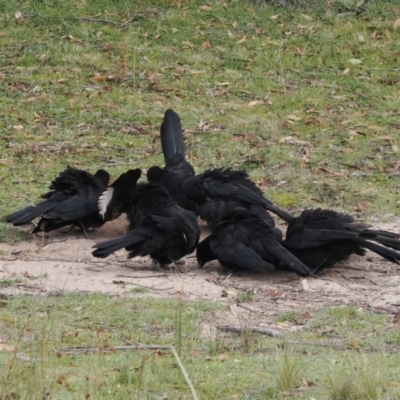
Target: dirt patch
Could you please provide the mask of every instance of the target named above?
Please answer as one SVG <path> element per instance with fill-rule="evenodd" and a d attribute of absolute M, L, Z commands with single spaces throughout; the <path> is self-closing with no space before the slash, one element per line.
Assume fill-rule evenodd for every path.
<path fill-rule="evenodd" d="M 178 273 L 174 270 L 161 272 L 149 258 L 127 260 L 125 251 L 121 250 L 104 260 L 95 259 L 91 254 L 93 243 L 126 233 L 127 223 L 123 217 L 89 234 L 91 238 L 87 239 L 79 232 L 53 232 L 45 239 L 33 235 L 30 240 L 14 245 L 0 244 L 0 282 L 0 296 L 20 293 L 49 295 L 70 292 L 80 293 L 103 292 L 112 296 L 131 295 L 167 297 L 177 297 L 187 300 L 207 299 L 220 302 L 230 309 L 230 319 L 220 322 L 239 325 L 241 319 L 249 319 L 258 324 L 272 324 L 278 315 L 289 310 L 305 314 L 327 306 L 353 305 L 381 312 L 398 313 L 400 305 L 400 275 L 398 266 L 370 253 L 364 258 L 354 257 L 348 262 L 326 271 L 318 277 L 301 278 L 293 273 L 278 271 L 266 273 L 242 272 L 226 276 L 217 262 L 210 263 L 203 269 L 198 269 L 194 255 L 186 257 L 183 265 L 187 273 Z M 380 228 L 398 232 L 399 220 L 375 225 Z M 135 294 L 133 288 L 142 288 L 146 292 Z M 202 226 L 203 236 L 208 233 L 208 227 Z M 248 295 L 253 301 L 240 303 Z"/>

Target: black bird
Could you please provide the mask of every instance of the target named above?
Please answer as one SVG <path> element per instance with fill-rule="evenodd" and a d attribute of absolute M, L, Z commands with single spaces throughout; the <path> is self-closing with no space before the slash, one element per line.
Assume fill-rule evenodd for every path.
<path fill-rule="evenodd" d="M 180 207 L 197 212 L 197 204 L 190 200 L 182 193 L 182 184 L 184 180 L 195 175 L 194 169 L 190 163 L 186 161 L 185 154 L 182 127 L 179 115 L 169 108 L 165 113 L 163 121 L 160 128 L 161 140 L 162 148 L 165 161 L 165 167 L 163 168 L 156 166 L 151 167 L 147 173 L 147 178 L 149 182 L 157 183 L 165 188 L 170 194 L 172 198 Z"/>
<path fill-rule="evenodd" d="M 25 208 L 12 214 L 3 217 L 4 220 L 11 223 L 16 226 L 27 224 L 37 217 L 42 216 L 37 226 L 31 233 L 44 232 L 49 232 L 63 227 L 72 224 L 80 227 L 87 237 L 86 229 L 100 227 L 105 222 L 100 216 L 97 209 L 97 201 L 106 188 L 110 178 L 109 172 L 100 169 L 93 175 L 86 171 L 68 167 L 65 171 L 61 172 L 58 177 L 51 182 L 50 191 L 42 196 L 44 200 L 34 205 Z"/>
<path fill-rule="evenodd" d="M 400 259 L 400 253 L 390 249 L 388 247 L 400 250 L 400 241 L 397 239 L 398 235 L 390 232 L 379 230 L 371 230 L 367 224 L 355 221 L 351 215 L 339 213 L 331 210 L 315 209 L 302 211 L 299 217 L 294 218 L 288 225 L 284 244 L 287 249 L 312 269 L 314 273 L 328 267 L 334 266 L 337 262 L 347 260 L 352 254 L 365 255 L 365 249 L 369 249 L 388 260 L 397 263 Z"/>
<path fill-rule="evenodd" d="M 218 224 L 213 227 L 212 234 L 199 243 L 196 256 L 200 267 L 203 267 L 206 262 L 216 259 L 224 266 L 230 268 L 238 268 L 274 270 L 276 266 L 280 263 L 284 264 L 286 268 L 301 275 L 309 275 L 310 269 L 300 261 L 286 249 L 281 244 L 281 232 L 276 228 L 274 228 L 257 214 L 242 208 L 237 208 L 235 210 L 225 213 Z"/>
<path fill-rule="evenodd" d="M 199 240 L 200 232 L 196 216 L 193 212 L 184 209 L 175 203 L 168 192 L 163 188 L 151 183 L 137 185 L 131 200 L 131 209 L 128 215 L 130 221 L 129 234 L 98 243 L 93 247 L 97 248 L 92 254 L 96 257 L 104 258 L 123 247 L 129 252 L 128 258 L 148 255 L 162 266 L 175 262 L 194 251 Z"/>
<path fill-rule="evenodd" d="M 131 202 L 136 186 L 136 184 L 141 175 L 141 169 L 135 169 L 133 170 L 129 170 L 118 177 L 101 195 L 98 200 L 98 209 L 101 216 L 106 222 L 117 218 L 123 213 L 127 213 L 131 208 Z"/>
<path fill-rule="evenodd" d="M 187 198 L 198 203 L 200 217 L 211 225 L 215 225 L 221 216 L 226 212 L 231 211 L 239 207 L 247 209 L 259 214 L 264 220 L 274 226 L 275 224 L 271 216 L 265 210 L 271 211 L 287 222 L 291 221 L 295 217 L 273 205 L 271 201 L 265 199 L 261 190 L 256 184 L 249 179 L 248 175 L 245 171 L 228 169 L 217 168 L 206 171 L 194 177 L 186 179 L 183 184 L 183 191 Z"/>

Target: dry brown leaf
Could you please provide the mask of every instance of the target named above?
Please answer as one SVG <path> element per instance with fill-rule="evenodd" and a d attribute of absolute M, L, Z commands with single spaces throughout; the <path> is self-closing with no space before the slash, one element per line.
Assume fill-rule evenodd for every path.
<path fill-rule="evenodd" d="M 101 51 L 106 52 L 108 52 L 114 49 L 114 45 L 112 41 L 110 41 L 106 43 L 101 49 Z"/>
<path fill-rule="evenodd" d="M 15 351 L 15 346 L 8 344 L 4 343 L 0 343 L 0 351 L 13 352 Z"/>
<path fill-rule="evenodd" d="M 14 15 L 15 17 L 15 21 L 18 23 L 22 23 L 24 22 L 24 18 L 22 13 L 20 11 L 16 11 Z"/>
<path fill-rule="evenodd" d="M 4 159 L 0 159 L 0 164 L 7 165 L 12 165 L 13 163 L 13 161 L 12 160 Z"/>
<path fill-rule="evenodd" d="M 191 355 L 189 356 L 196 357 L 201 357 L 201 355 L 198 351 L 194 350 L 192 350 L 189 354 Z"/>
<path fill-rule="evenodd" d="M 327 169 L 322 167 L 319 167 L 318 169 L 319 171 L 327 173 L 333 177 L 342 177 L 343 175 L 343 173 L 340 173 L 333 171 Z"/>
<path fill-rule="evenodd" d="M 232 38 L 234 37 L 234 35 L 228 28 L 227 32 L 228 36 Z"/>
<path fill-rule="evenodd" d="M 270 17 L 270 19 L 275 20 L 279 18 L 279 15 L 274 15 Z"/>
<path fill-rule="evenodd" d="M 65 38 L 73 42 L 82 43 L 83 43 L 82 40 L 78 39 L 71 35 L 65 35 L 67 36 L 62 36 L 61 39 L 64 39 Z"/>
<path fill-rule="evenodd" d="M 194 75 L 198 74 L 202 74 L 206 72 L 203 70 L 190 70 L 189 72 Z"/>
<path fill-rule="evenodd" d="M 341 74 L 342 75 L 348 75 L 350 71 L 350 68 L 346 68 Z"/>
<path fill-rule="evenodd" d="M 209 42 L 204 42 L 201 44 L 201 48 L 205 50 L 205 49 L 209 49 L 211 46 Z"/>
<path fill-rule="evenodd" d="M 223 289 L 222 292 L 221 297 L 225 297 L 236 298 L 238 294 L 238 292 L 234 289 Z"/>
<path fill-rule="evenodd" d="M 384 140 L 390 143 L 390 144 L 394 144 L 395 142 L 393 138 L 389 136 L 379 136 L 376 138 Z"/>
<path fill-rule="evenodd" d="M 271 44 L 277 46 L 281 46 L 282 44 L 282 42 L 278 41 L 266 40 L 266 43 Z"/>
<path fill-rule="evenodd" d="M 284 181 L 280 181 L 274 186 L 276 187 L 280 187 L 285 185 L 289 182 L 287 181 L 282 180 Z"/>
<path fill-rule="evenodd" d="M 227 354 L 220 354 L 218 357 L 219 361 L 223 362 L 227 360 L 229 357 Z"/>
<path fill-rule="evenodd" d="M 207 11 L 211 11 L 212 9 L 210 6 L 204 5 L 205 6 L 201 6 L 200 9 L 201 10 Z"/>
<path fill-rule="evenodd" d="M 285 143 L 291 141 L 293 138 L 293 136 L 287 136 L 285 137 L 280 139 L 279 142 L 280 143 Z"/>
<path fill-rule="evenodd" d="M 393 28 L 396 29 L 400 27 L 400 18 L 396 19 L 396 20 L 393 25 Z"/>
<path fill-rule="evenodd" d="M 13 129 L 19 131 L 24 129 L 25 128 L 21 125 L 13 125 Z"/>
<path fill-rule="evenodd" d="M 188 40 L 184 40 L 183 39 L 182 44 L 187 44 L 185 45 L 191 47 L 189 48 L 194 47 L 194 44 L 187 41 Z"/>
<path fill-rule="evenodd" d="M 317 385 L 314 382 L 310 381 L 305 378 L 302 378 L 301 381 L 301 386 L 302 388 L 306 388 Z"/>
<path fill-rule="evenodd" d="M 358 202 L 354 208 L 356 212 L 362 212 L 368 209 L 370 205 L 368 202 L 359 202 L 359 204 Z"/>
<path fill-rule="evenodd" d="M 277 325 L 282 328 L 286 328 L 290 327 L 290 326 L 289 322 L 285 321 L 281 321 L 283 322 L 276 322 Z"/>
<path fill-rule="evenodd" d="M 236 42 L 239 44 L 245 42 L 245 41 L 247 37 L 245 34 L 242 39 L 241 37 L 241 39 Z"/>
<path fill-rule="evenodd" d="M 247 104 L 247 107 L 250 108 L 254 106 L 259 104 L 263 104 L 263 102 L 261 101 L 254 100 L 256 101 L 252 101 Z"/>
<path fill-rule="evenodd" d="M 107 76 L 101 75 L 97 75 L 91 78 L 90 79 L 91 82 L 102 82 L 107 81 Z"/>

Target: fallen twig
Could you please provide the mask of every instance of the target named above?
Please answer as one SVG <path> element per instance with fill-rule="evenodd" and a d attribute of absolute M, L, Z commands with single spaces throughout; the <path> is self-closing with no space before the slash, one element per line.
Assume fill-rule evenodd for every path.
<path fill-rule="evenodd" d="M 237 306 L 249 311 L 253 313 L 255 313 L 259 314 L 260 312 L 244 305 L 240 303 L 237 303 Z"/>
<path fill-rule="evenodd" d="M 323 343 L 316 342 L 300 341 L 294 341 L 290 340 L 286 343 L 296 345 L 313 346 L 324 347 L 333 348 L 337 350 L 346 350 L 353 349 L 353 347 L 349 346 L 335 344 Z"/>
<path fill-rule="evenodd" d="M 172 288 L 174 287 L 162 288 L 156 288 L 148 286 L 135 283 L 132 282 L 118 281 L 113 280 L 112 283 L 115 284 L 122 284 L 127 285 L 125 284 L 133 285 L 145 288 L 152 290 L 157 290 L 161 291 L 174 289 Z"/>
<path fill-rule="evenodd" d="M 133 345 L 132 343 L 117 335 L 113 332 L 113 330 L 104 324 L 103 323 L 99 323 L 100 326 L 107 330 L 116 338 L 122 341 L 128 345 Z"/>
<path fill-rule="evenodd" d="M 117 274 L 116 277 L 120 277 L 133 278 L 137 279 L 159 277 L 167 277 L 171 275 L 167 274 L 151 274 L 143 276 L 137 276 L 129 275 Z"/>
<path fill-rule="evenodd" d="M 135 14 L 128 20 L 124 22 L 116 22 L 109 20 L 102 19 L 89 17 L 69 16 L 52 16 L 52 18 L 56 18 L 72 20 L 78 20 L 90 22 L 94 22 L 111 25 L 117 28 L 120 28 L 144 18 L 144 14 Z M 51 17 L 37 14 L 30 15 L 28 14 L 25 15 L 24 13 L 23 17 L 26 18 L 49 18 Z"/>
<path fill-rule="evenodd" d="M 234 326 L 217 326 L 216 328 L 222 331 L 229 332 L 240 333 L 238 334 L 242 333 L 246 331 L 254 332 L 274 337 L 282 337 L 283 335 L 282 333 L 276 330 L 272 329 L 255 326 L 250 326 L 242 328 Z"/>
<path fill-rule="evenodd" d="M 63 348 L 56 350 L 57 354 L 84 354 L 104 352 L 122 351 L 137 350 L 166 350 L 171 348 L 171 345 L 151 345 L 138 344 L 134 345 L 118 346 L 96 347 L 87 346 L 89 347 L 82 346 L 67 348 Z"/>

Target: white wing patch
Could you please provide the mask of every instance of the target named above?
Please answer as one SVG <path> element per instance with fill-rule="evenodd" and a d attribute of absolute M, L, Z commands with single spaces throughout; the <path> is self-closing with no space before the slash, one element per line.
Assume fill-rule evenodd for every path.
<path fill-rule="evenodd" d="M 99 213 L 103 219 L 104 219 L 108 204 L 109 204 L 113 196 L 114 188 L 112 187 L 108 187 L 101 195 L 99 198 L 98 203 L 98 207 Z"/>
<path fill-rule="evenodd" d="M 186 243 L 187 243 L 187 238 L 185 234 L 185 233 L 182 232 L 183 237 Z"/>

